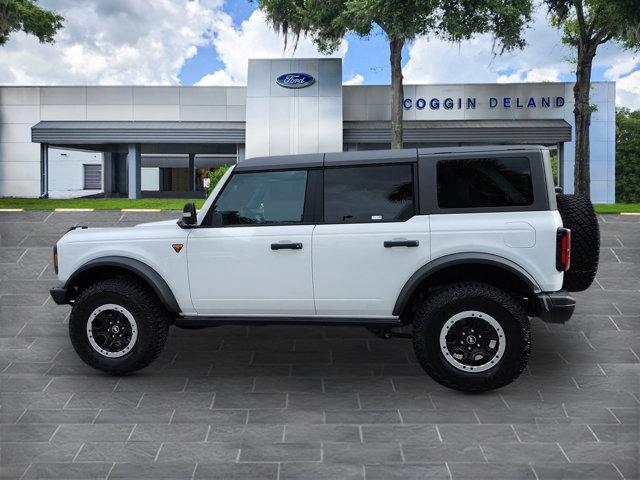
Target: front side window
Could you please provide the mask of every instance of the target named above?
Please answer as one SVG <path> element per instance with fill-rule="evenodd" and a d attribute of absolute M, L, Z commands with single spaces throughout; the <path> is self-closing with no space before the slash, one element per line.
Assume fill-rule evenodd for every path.
<path fill-rule="evenodd" d="M 437 164 L 437 184 L 438 206 L 442 208 L 468 208 L 526 206 L 533 205 L 533 189 L 530 164 L 528 158 L 480 158 L 476 159 L 441 160 Z"/>
<path fill-rule="evenodd" d="M 279 224 L 294 224 L 303 222 L 307 171 L 292 171 L 242 173 L 234 174 L 212 207 L 211 224 L 216 225 L 250 225 Z"/>
<path fill-rule="evenodd" d="M 324 175 L 324 214 L 326 223 L 350 223 L 403 221 L 411 218 L 414 214 L 413 168 L 409 163 L 400 165 L 392 165 L 334 168 L 326 168 Z"/>

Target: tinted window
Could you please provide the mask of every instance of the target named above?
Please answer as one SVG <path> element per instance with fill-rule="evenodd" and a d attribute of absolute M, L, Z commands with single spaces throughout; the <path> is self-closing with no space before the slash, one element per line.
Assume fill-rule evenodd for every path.
<path fill-rule="evenodd" d="M 241 173 L 233 175 L 214 205 L 212 209 L 212 225 L 263 224 L 292 224 L 302 222 L 303 217 L 307 171 L 288 171 L 282 172 Z"/>
<path fill-rule="evenodd" d="M 414 199 L 412 165 L 394 165 L 392 166 L 378 166 L 335 168 L 326 169 L 324 175 L 324 209 L 325 223 L 336 223 L 400 221 L 410 218 L 414 213 Z"/>
<path fill-rule="evenodd" d="M 533 204 L 533 190 L 529 160 L 525 158 L 503 158 L 499 159 L 468 159 L 439 161 L 437 165 L 437 176 L 438 204 L 440 208 L 467 208 L 517 206 L 525 206 Z"/>

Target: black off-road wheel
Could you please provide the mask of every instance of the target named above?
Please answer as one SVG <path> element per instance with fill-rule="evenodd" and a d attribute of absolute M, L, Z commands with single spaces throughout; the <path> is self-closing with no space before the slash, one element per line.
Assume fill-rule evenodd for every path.
<path fill-rule="evenodd" d="M 570 195 L 558 194 L 556 198 L 559 212 L 563 221 L 563 225 L 571 230 L 571 242 L 570 269 L 564 273 L 563 289 L 573 292 L 583 291 L 589 288 L 595 279 L 599 262 L 600 242 L 599 224 L 592 203 L 587 199 L 578 195 Z"/>
<path fill-rule="evenodd" d="M 115 375 L 127 374 L 148 366 L 161 352 L 166 342 L 170 320 L 170 316 L 150 289 L 143 284 L 131 278 L 115 278 L 97 282 L 82 291 L 74 303 L 69 321 L 69 331 L 73 347 L 83 361 L 94 368 Z"/>
<path fill-rule="evenodd" d="M 452 389 L 468 392 L 480 392 L 500 388 L 514 381 L 525 368 L 530 355 L 531 341 L 529 320 L 521 304 L 507 293 L 488 284 L 471 282 L 446 285 L 422 301 L 415 313 L 413 343 L 416 356 L 423 369 L 437 382 Z"/>

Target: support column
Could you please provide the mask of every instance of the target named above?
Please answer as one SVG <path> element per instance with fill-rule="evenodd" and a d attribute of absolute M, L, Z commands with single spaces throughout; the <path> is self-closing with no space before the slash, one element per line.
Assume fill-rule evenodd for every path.
<path fill-rule="evenodd" d="M 128 147 L 127 162 L 128 184 L 128 198 L 133 199 L 141 198 L 141 148 L 140 144 L 129 144 Z"/>
<path fill-rule="evenodd" d="M 239 163 L 245 160 L 245 145 L 243 144 L 237 144 L 237 163 Z"/>
<path fill-rule="evenodd" d="M 48 178 L 49 174 L 48 163 L 48 144 L 42 142 L 40 145 L 41 173 L 40 181 L 41 185 L 41 198 L 48 198 Z"/>
<path fill-rule="evenodd" d="M 188 191 L 195 192 L 196 188 L 195 161 L 195 154 L 191 153 L 189 154 L 188 175 Z"/>
<path fill-rule="evenodd" d="M 103 152 L 103 187 L 104 195 L 107 196 L 114 192 L 114 171 L 112 153 L 110 152 Z"/>
<path fill-rule="evenodd" d="M 564 142 L 559 142 L 557 151 L 558 159 L 558 185 L 564 189 L 564 166 L 565 162 L 564 147 Z"/>

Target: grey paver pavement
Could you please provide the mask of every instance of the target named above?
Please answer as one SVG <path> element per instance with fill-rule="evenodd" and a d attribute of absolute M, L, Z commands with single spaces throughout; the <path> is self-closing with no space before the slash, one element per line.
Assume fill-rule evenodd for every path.
<path fill-rule="evenodd" d="M 48 288 L 56 283 L 51 261 L 51 244 L 72 225 L 119 226 L 176 217 L 176 212 L 150 213 L 93 212 L 88 213 L 2 212 L 0 220 L 0 478 L 138 478 L 373 479 L 412 478 L 604 479 L 639 478 L 640 346 L 640 216 L 601 216 L 602 252 L 597 281 L 588 292 L 576 294 L 579 307 L 567 325 L 549 325 L 533 320 L 533 354 L 528 368 L 517 382 L 499 391 L 473 396 L 444 389 L 428 378 L 418 366 L 408 339 L 379 340 L 362 328 L 316 327 L 224 327 L 195 331 L 173 329 L 163 355 L 145 371 L 123 378 L 109 377 L 84 365 L 72 350 L 67 333 L 68 307 L 56 306 L 48 296 Z"/>

